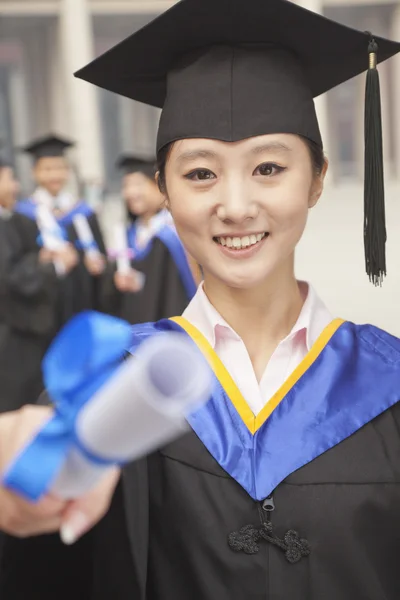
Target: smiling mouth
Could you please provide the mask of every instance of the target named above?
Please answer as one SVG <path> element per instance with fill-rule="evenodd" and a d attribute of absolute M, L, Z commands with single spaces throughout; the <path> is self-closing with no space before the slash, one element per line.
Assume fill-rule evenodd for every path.
<path fill-rule="evenodd" d="M 239 237 L 213 237 L 214 241 L 218 244 L 233 250 L 242 250 L 256 245 L 269 235 L 268 231 L 263 233 L 253 234 L 247 236 Z"/>

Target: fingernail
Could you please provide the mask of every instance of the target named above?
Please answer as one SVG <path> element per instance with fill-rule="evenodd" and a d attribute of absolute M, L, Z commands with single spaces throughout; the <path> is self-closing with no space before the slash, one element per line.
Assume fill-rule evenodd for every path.
<path fill-rule="evenodd" d="M 85 514 L 81 512 L 77 511 L 70 515 L 69 519 L 62 525 L 60 531 L 60 535 L 62 542 L 66 545 L 71 545 L 75 543 L 86 531 L 88 527 L 88 520 Z"/>

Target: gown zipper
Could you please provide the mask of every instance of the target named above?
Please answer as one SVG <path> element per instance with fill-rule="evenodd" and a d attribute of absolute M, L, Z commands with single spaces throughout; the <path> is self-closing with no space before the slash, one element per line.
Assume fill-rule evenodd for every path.
<path fill-rule="evenodd" d="M 271 524 L 271 514 L 275 509 L 274 497 L 271 495 L 258 504 L 259 514 L 262 526 L 266 521 Z M 265 544 L 266 562 L 266 578 L 265 582 L 266 586 L 266 599 L 270 598 L 271 593 L 270 582 L 271 573 L 270 566 L 270 544 Z"/>
<path fill-rule="evenodd" d="M 261 507 L 262 512 L 260 512 L 261 525 L 265 522 L 265 512 L 266 514 L 266 518 L 269 523 L 271 520 L 271 514 L 275 509 L 275 504 L 274 499 L 272 495 L 271 495 L 265 499 L 261 502 L 259 506 Z"/>
<path fill-rule="evenodd" d="M 271 519 L 271 514 L 276 508 L 273 496 L 271 495 L 261 502 L 257 503 L 261 526 L 258 528 L 251 524 L 244 526 L 238 531 L 232 532 L 228 537 L 228 543 L 232 550 L 236 552 L 244 551 L 247 554 L 256 554 L 260 549 L 260 544 L 266 541 L 269 545 L 273 545 L 283 551 L 288 562 L 292 564 L 299 562 L 303 557 L 307 557 L 310 553 L 310 546 L 307 540 L 300 537 L 299 533 L 294 530 L 288 530 L 282 539 L 276 534 Z"/>

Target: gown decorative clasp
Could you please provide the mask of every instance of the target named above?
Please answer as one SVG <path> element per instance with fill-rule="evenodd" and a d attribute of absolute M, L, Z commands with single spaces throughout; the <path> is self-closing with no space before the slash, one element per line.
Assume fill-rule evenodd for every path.
<path fill-rule="evenodd" d="M 300 535 L 295 530 L 289 530 L 282 539 L 276 536 L 273 531 L 273 526 L 271 522 L 267 521 L 257 528 L 252 525 L 245 526 L 238 531 L 228 535 L 228 543 L 231 549 L 236 552 L 243 552 L 247 554 L 255 554 L 259 552 L 260 546 L 259 542 L 263 540 L 281 549 L 285 554 L 286 559 L 289 563 L 294 564 L 300 561 L 303 557 L 307 557 L 311 552 L 309 543 L 306 539 L 300 538 Z"/>

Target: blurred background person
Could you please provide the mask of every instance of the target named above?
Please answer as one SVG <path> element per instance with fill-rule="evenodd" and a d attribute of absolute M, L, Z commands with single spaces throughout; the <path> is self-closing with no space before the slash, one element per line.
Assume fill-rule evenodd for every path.
<path fill-rule="evenodd" d="M 1 266 L 0 279 L 0 412 L 18 409 L 25 404 L 34 402 L 43 389 L 41 370 L 41 361 L 56 328 L 56 313 L 58 298 L 58 279 L 55 265 L 56 261 L 65 271 L 74 266 L 74 255 L 67 252 L 52 253 L 36 244 L 37 230 L 35 225 L 29 218 L 14 211 L 18 186 L 12 168 L 0 160 L 0 262 Z"/>
<path fill-rule="evenodd" d="M 37 222 L 40 230 L 41 224 L 37 207 L 45 208 L 53 215 L 65 238 L 72 244 L 79 255 L 79 262 L 71 274 L 66 278 L 64 312 L 61 322 L 65 322 L 71 316 L 85 309 L 98 308 L 97 302 L 99 277 L 105 268 L 106 260 L 106 248 L 97 217 L 89 205 L 77 199 L 67 188 L 71 175 L 71 167 L 65 155 L 66 150 L 74 145 L 71 141 L 52 135 L 33 141 L 23 150 L 31 156 L 33 161 L 32 174 L 36 187 L 29 198 L 18 203 L 16 210 Z"/>
<path fill-rule="evenodd" d="M 196 275 L 191 268 L 188 258 L 175 230 L 171 216 L 164 206 L 164 198 L 159 189 L 155 177 L 155 159 L 148 160 L 132 155 L 123 155 L 117 164 L 122 173 L 122 186 L 121 193 L 125 203 L 127 224 L 126 231 L 120 226 L 116 226 L 114 237 L 115 244 L 130 262 L 118 260 L 111 266 L 103 281 L 102 305 L 105 310 L 132 323 L 146 322 L 176 315 L 185 308 L 195 293 L 198 283 Z"/>

